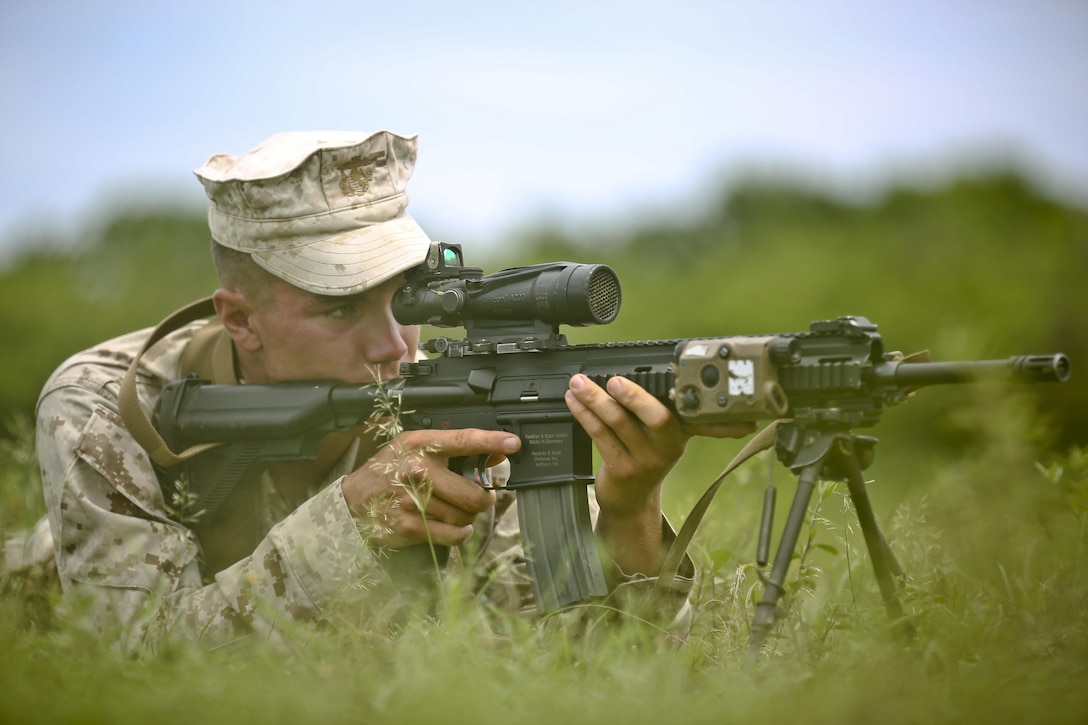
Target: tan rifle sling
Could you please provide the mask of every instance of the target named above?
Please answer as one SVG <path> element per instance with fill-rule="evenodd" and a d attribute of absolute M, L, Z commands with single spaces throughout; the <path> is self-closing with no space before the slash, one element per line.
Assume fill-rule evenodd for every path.
<path fill-rule="evenodd" d="M 216 315 L 211 296 L 190 304 L 176 311 L 160 322 L 134 357 L 122 381 L 118 401 L 119 411 L 125 426 L 136 441 L 148 454 L 153 462 L 161 468 L 169 468 L 219 444 L 215 443 L 193 446 L 179 453 L 170 450 L 156 429 L 140 402 L 136 385 L 140 360 L 151 347 L 167 335 L 194 321 Z M 187 350 L 183 358 L 183 368 L 187 362 L 192 368 L 189 372 L 208 369 L 215 371 L 214 359 L 198 359 Z M 213 328 L 206 337 L 198 333 L 194 340 L 204 340 L 199 348 L 207 354 L 201 358 L 210 358 L 217 348 L 211 337 L 225 337 L 225 335 L 211 335 Z M 232 351 L 228 340 L 226 352 Z M 233 362 L 231 362 L 231 377 L 233 377 Z"/>
<path fill-rule="evenodd" d="M 664 595 L 677 575 L 688 547 L 711 502 L 727 476 L 750 458 L 774 444 L 778 425 L 785 421 L 775 420 L 752 438 L 710 485 L 697 502 L 685 520 L 666 556 L 657 580 L 654 592 L 658 597 Z"/>

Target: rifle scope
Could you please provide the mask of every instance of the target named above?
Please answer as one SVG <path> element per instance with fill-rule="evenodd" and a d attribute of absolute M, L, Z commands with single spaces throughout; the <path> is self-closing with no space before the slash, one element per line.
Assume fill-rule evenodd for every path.
<path fill-rule="evenodd" d="M 392 301 L 393 314 L 401 324 L 427 324 L 443 327 L 454 327 L 491 320 L 527 322 L 536 321 L 554 325 L 584 326 L 610 323 L 618 313 L 621 301 L 621 290 L 618 276 L 608 265 L 554 262 L 508 269 L 485 276 L 474 275 L 471 268 L 450 268 L 447 275 L 437 276 L 432 272 L 415 280 L 409 274 L 407 284 L 396 293 Z"/>

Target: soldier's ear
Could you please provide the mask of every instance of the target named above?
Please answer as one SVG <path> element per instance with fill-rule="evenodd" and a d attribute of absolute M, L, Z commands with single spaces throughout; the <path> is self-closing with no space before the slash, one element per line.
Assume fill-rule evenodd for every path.
<path fill-rule="evenodd" d="M 251 353 L 259 352 L 263 347 L 259 333 L 252 323 L 254 305 L 243 292 L 235 288 L 219 288 L 213 295 L 213 300 L 216 312 L 233 341 L 241 350 Z"/>

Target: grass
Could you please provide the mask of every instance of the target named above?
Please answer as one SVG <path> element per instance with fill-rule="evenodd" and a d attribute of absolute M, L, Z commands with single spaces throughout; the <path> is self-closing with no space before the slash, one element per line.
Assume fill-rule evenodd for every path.
<path fill-rule="evenodd" d="M 187 644 L 169 645 L 143 657 L 126 657 L 78 626 L 78 616 L 43 618 L 30 611 L 41 603 L 8 581 L 0 610 L 0 722 L 374 722 L 389 723 L 720 722 L 893 723 L 984 721 L 1074 723 L 1088 716 L 1088 574 L 1084 567 L 1088 510 L 1088 448 L 1039 457 L 1031 417 L 1013 400 L 985 402 L 962 414 L 960 424 L 978 431 L 970 448 L 919 473 L 893 509 L 876 509 L 909 576 L 901 595 L 918 633 L 907 643 L 896 637 L 888 623 L 844 486 L 824 482 L 815 497 L 783 602 L 785 613 L 757 664 L 744 657 L 752 608 L 762 591 L 749 555 L 759 508 L 747 505 L 766 477 L 766 460 L 744 466 L 714 505 L 691 550 L 700 571 L 691 631 L 679 644 L 649 626 L 573 628 L 558 620 L 539 624 L 504 619 L 501 634 L 480 610 L 451 601 L 443 618 L 413 620 L 391 638 L 349 624 L 333 632 L 295 632 L 286 651 L 255 643 L 230 651 L 205 652 Z M 30 523 L 41 511 L 34 502 L 33 463 L 24 439 L 2 451 L 0 490 L 6 525 Z M 788 473 L 777 473 L 780 498 L 789 498 Z M 680 489 L 673 498 L 687 500 L 693 495 Z"/>

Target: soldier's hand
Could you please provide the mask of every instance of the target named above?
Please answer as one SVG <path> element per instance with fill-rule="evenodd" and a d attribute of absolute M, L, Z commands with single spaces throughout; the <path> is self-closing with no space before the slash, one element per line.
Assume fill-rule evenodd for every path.
<path fill-rule="evenodd" d="M 566 402 L 573 414 L 595 442 L 602 458 L 596 485 L 598 501 L 603 509 L 617 514 L 634 513 L 642 507 L 658 505 L 657 490 L 666 475 L 683 454 L 688 440 L 694 435 L 708 435 L 716 437 L 741 437 L 752 432 L 755 424 L 702 426 L 690 429 L 683 426 L 667 407 L 638 385 L 622 377 L 611 378 L 604 390 L 583 375 L 574 375 L 571 380 Z"/>
<path fill-rule="evenodd" d="M 520 448 L 520 440 L 508 432 L 465 429 L 438 431 L 409 431 L 398 435 L 362 466 L 343 479 L 342 488 L 349 508 L 374 543 L 392 548 L 430 542 L 437 545 L 456 546 L 472 536 L 472 524 L 477 515 L 495 504 L 495 493 L 448 469 L 449 460 L 456 457 L 488 455 L 492 465 Z"/>

